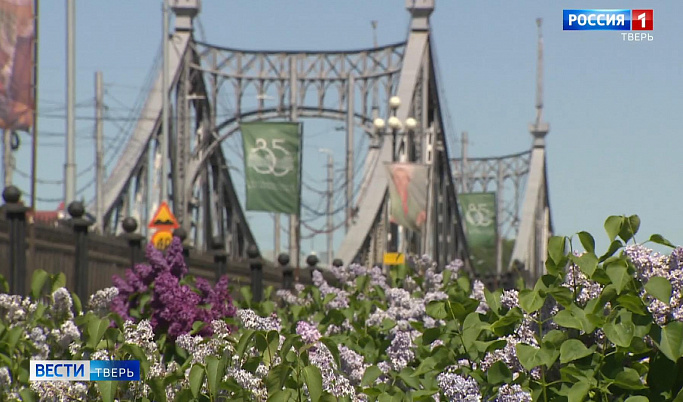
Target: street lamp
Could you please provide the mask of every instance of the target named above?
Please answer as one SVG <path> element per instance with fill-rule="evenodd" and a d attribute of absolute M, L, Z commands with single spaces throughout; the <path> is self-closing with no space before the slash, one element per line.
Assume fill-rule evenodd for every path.
<path fill-rule="evenodd" d="M 397 137 L 399 134 L 403 135 L 407 132 L 413 132 L 417 126 L 417 120 L 409 116 L 403 123 L 396 115 L 397 109 L 401 106 L 401 99 L 397 96 L 392 96 L 389 100 L 389 106 L 391 110 L 391 115 L 386 122 L 380 118 L 376 118 L 373 122 L 375 132 L 378 137 L 387 134 L 387 126 L 391 130 L 392 140 L 392 162 L 397 162 L 398 158 L 397 153 Z M 389 251 L 398 252 L 398 225 L 394 223 L 389 223 L 389 232 L 391 236 L 388 246 Z"/>

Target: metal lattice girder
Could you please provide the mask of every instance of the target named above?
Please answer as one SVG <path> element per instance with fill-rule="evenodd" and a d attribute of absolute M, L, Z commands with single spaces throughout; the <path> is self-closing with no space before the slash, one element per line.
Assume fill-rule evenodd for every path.
<path fill-rule="evenodd" d="M 148 96 L 134 130 L 128 140 L 116 164 L 111 173 L 107 178 L 104 185 L 104 200 L 103 204 L 105 220 L 110 221 L 109 231 L 117 231 L 116 224 L 111 222 L 116 214 L 121 216 L 121 212 L 115 213 L 117 209 L 121 207 L 122 200 L 127 194 L 132 179 L 147 162 L 145 158 L 150 145 L 159 129 L 162 104 L 162 78 L 160 73 Z M 177 83 L 182 65 L 183 57 L 187 50 L 191 37 L 191 32 L 177 32 L 169 40 L 170 45 L 169 60 L 169 74 L 173 83 Z M 94 210 L 94 205 L 88 207 Z M 123 211 L 124 215 L 129 211 Z"/>

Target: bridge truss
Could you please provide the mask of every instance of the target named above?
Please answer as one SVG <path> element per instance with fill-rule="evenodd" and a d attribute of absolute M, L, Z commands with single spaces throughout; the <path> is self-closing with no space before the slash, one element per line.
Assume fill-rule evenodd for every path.
<path fill-rule="evenodd" d="M 145 223 L 162 200 L 167 199 L 194 249 L 209 250 L 217 244 L 223 246 L 233 260 L 245 259 L 248 245 L 258 245 L 238 199 L 231 173 L 244 162 L 227 158 L 221 147 L 222 142 L 238 133 L 240 122 L 267 120 L 298 120 L 304 118 L 326 118 L 345 121 L 347 146 L 343 156 L 346 162 L 346 235 L 335 255 L 345 262 L 381 263 L 389 238 L 387 219 L 388 179 L 384 163 L 392 161 L 395 150 L 399 160 L 430 165 L 430 185 L 427 229 L 422 233 L 400 232 L 404 251 L 429 254 L 442 266 L 457 258 L 469 261 L 457 200 L 458 167 L 451 164 L 439 97 L 429 21 L 434 5 L 433 0 L 405 1 L 412 18 L 407 42 L 353 51 L 250 51 L 217 46 L 195 40 L 192 21 L 199 11 L 199 0 L 172 1 L 176 26 L 168 39 L 169 55 L 170 141 L 168 149 L 160 149 L 160 141 L 163 91 L 161 72 L 149 93 L 140 117 L 104 187 L 103 231 L 117 234 L 123 217 L 134 216 Z M 394 150 L 391 140 L 375 131 L 373 121 L 378 117 L 386 118 L 393 114 L 402 121 L 412 116 L 417 122 L 416 128 L 405 131 Z M 362 178 L 354 177 L 354 139 L 356 130 L 371 139 Z M 535 226 L 526 224 L 526 202 L 521 219 L 511 210 L 519 236 L 536 234 Z M 544 183 L 545 176 L 539 179 L 534 174 L 536 154 L 532 151 L 527 183 Z M 159 166 L 164 158 L 171 164 L 169 177 L 160 177 Z M 397 95 L 402 102 L 395 111 L 390 110 L 389 98 Z M 290 239 L 296 239 L 296 217 L 290 217 Z M 520 255 L 529 253 L 521 247 L 516 253 L 523 264 L 531 260 Z M 160 180 L 167 180 L 168 194 L 160 194 Z M 541 190 L 530 192 L 527 184 L 527 197 L 540 196 Z M 290 253 L 295 254 L 295 242 L 290 240 Z M 360 182 L 360 191 L 354 191 L 355 182 Z"/>

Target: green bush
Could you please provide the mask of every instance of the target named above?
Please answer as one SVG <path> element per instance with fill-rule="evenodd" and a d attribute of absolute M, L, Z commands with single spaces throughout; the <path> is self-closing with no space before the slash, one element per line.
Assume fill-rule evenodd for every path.
<path fill-rule="evenodd" d="M 548 242 L 547 272 L 531 289 L 491 291 L 462 272 L 459 261 L 438 268 L 426 257 L 412 259 L 410 264 L 385 270 L 351 265 L 334 271 L 335 283 L 328 283 L 319 273 L 314 274 L 314 286 L 299 286 L 292 291 L 267 289 L 265 302 L 253 303 L 246 287 L 236 317 L 208 323 L 214 329 L 211 337 L 197 335 L 205 323 L 196 322 L 193 331 L 171 342 L 164 334 L 154 335 L 149 322 L 123 323 L 114 313 L 105 313 L 112 289 L 99 292 L 83 310 L 78 300 L 63 289 L 64 277 L 37 271 L 29 299 L 0 294 L 0 388 L 3 399 L 53 400 L 52 396 L 66 394 L 81 400 L 213 401 L 220 400 L 316 401 L 341 400 L 564 401 L 683 401 L 683 248 L 677 248 L 657 234 L 648 241 L 672 247 L 671 255 L 660 255 L 633 240 L 640 224 L 638 217 L 609 217 L 604 225 L 611 244 L 606 252 L 598 253 L 592 236 L 583 231 L 570 238 L 554 237 Z M 28 383 L 28 362 L 35 357 L 54 359 L 140 359 L 143 382 L 56 383 Z M 122 330 L 109 326 L 113 319 Z"/>

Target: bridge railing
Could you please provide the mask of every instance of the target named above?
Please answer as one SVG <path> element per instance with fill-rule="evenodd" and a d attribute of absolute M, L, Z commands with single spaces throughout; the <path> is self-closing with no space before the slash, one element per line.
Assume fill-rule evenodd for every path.
<path fill-rule="evenodd" d="M 120 236 L 103 235 L 88 231 L 88 225 L 77 220 L 85 221 L 82 212 L 70 208 L 70 212 L 78 212 L 69 220 L 64 220 L 53 226 L 29 221 L 29 209 L 23 206 L 20 200 L 20 191 L 11 185 L 2 192 L 6 202 L 0 209 L 0 274 L 8 280 L 11 294 L 27 295 L 30 284 L 30 278 L 38 268 L 52 274 L 64 273 L 67 279 L 66 288 L 74 289 L 85 304 L 90 295 L 101 289 L 112 286 L 112 275 L 125 276 L 126 269 L 132 267 L 133 261 L 144 262 L 142 255 L 144 239 L 127 234 Z M 234 289 L 254 283 L 253 278 L 258 278 L 261 287 L 266 286 L 283 287 L 283 281 L 287 281 L 290 270 L 286 264 L 276 264 L 263 260 L 258 253 L 250 259 L 236 261 L 227 258 L 226 252 L 196 253 L 186 247 L 185 258 L 190 274 L 214 282 L 223 274 L 227 274 Z M 310 275 L 302 275 L 301 282 L 310 284 Z M 253 277 L 253 271 L 260 264 L 259 275 Z M 85 225 L 85 233 L 79 233 Z"/>

